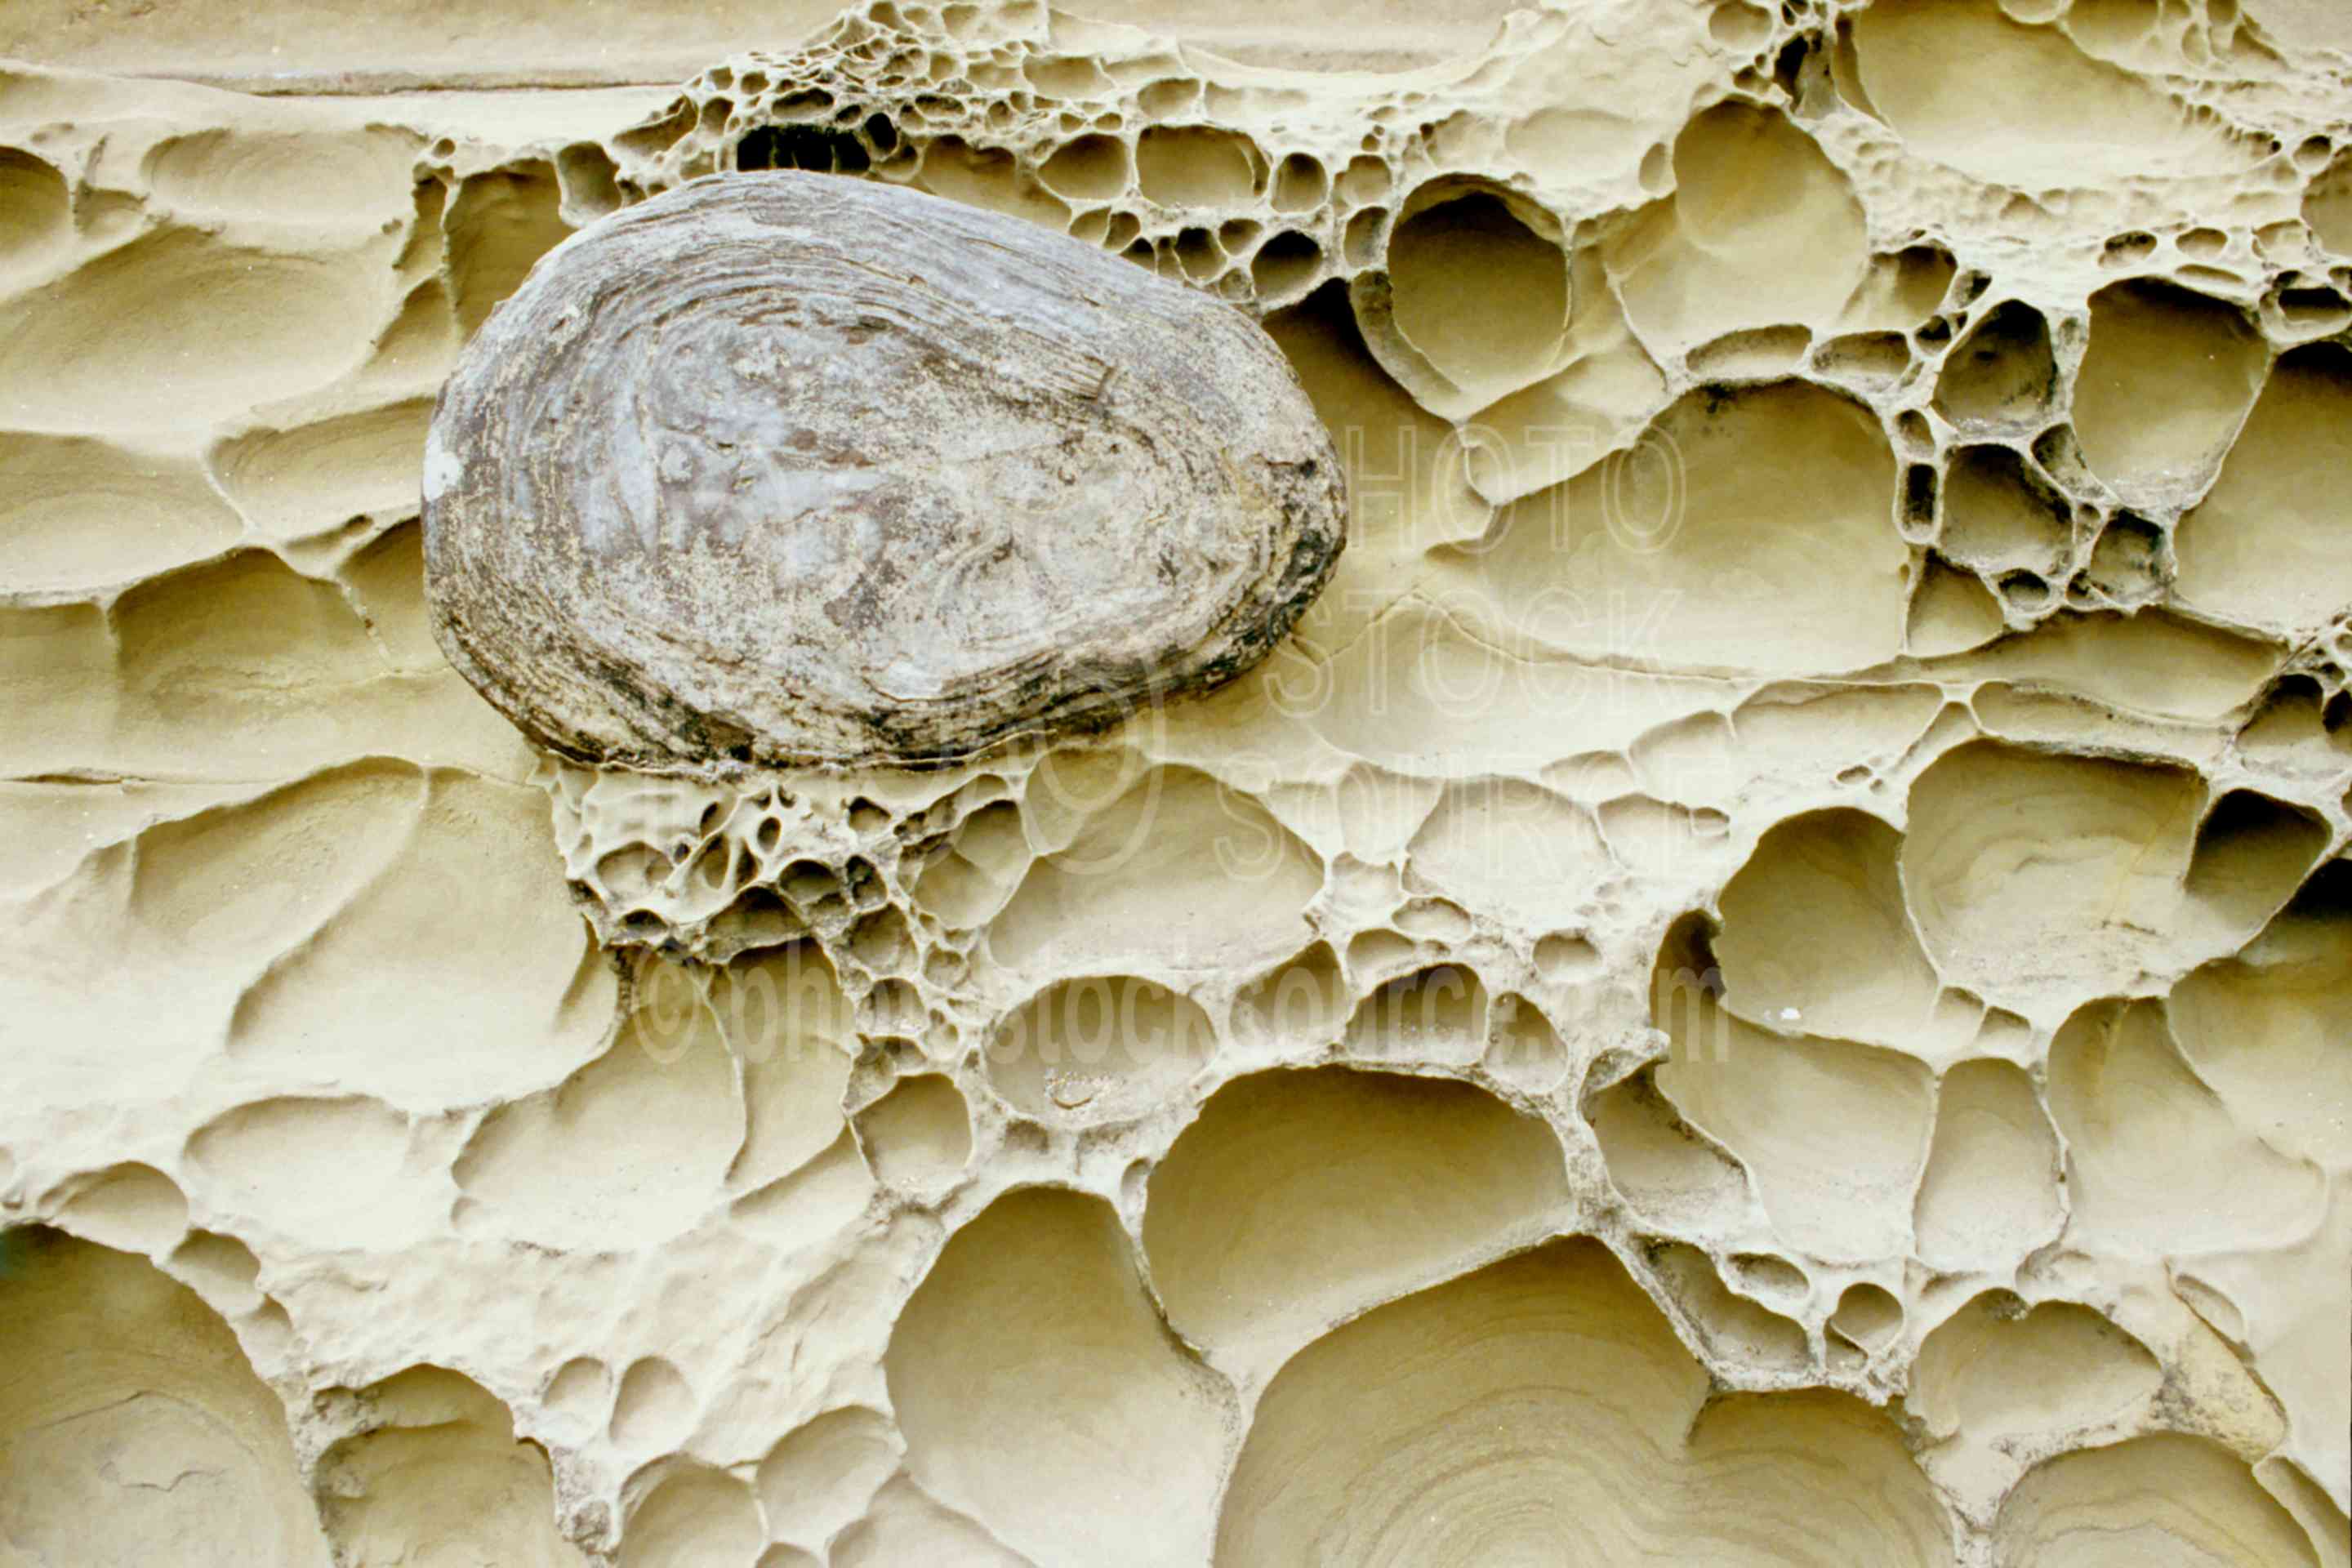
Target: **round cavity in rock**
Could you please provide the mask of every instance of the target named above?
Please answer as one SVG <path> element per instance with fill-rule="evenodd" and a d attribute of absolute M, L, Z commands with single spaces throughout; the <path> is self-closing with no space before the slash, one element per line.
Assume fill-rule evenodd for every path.
<path fill-rule="evenodd" d="M 1036 226 L 895 187 L 783 172 L 699 180 L 595 224 L 546 258 L 472 342 L 435 411 L 424 479 L 427 588 L 437 637 L 455 666 L 518 726 L 551 750 L 595 764 L 709 774 L 737 766 L 943 763 L 1025 734 L 1087 728 L 1233 678 L 1277 645 L 1330 574 L 1344 541 L 1344 489 L 1336 453 L 1289 366 L 1264 331 L 1231 308 Z"/>

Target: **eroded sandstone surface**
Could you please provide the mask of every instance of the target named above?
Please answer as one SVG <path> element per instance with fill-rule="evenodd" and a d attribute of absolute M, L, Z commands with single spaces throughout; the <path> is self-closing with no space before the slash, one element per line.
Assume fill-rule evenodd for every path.
<path fill-rule="evenodd" d="M 351 37 L 320 24 L 277 79 L 145 20 L 56 36 L 113 76 L 23 64 L 0 80 L 0 1563 L 1234 1565 L 1592 1563 L 2346 1565 L 2352 1486 L 2352 68 L 2310 8 L 2211 0 L 1573 0 L 1445 34 L 1367 6 L 1286 19 L 877 3 L 650 87 L 570 55 L 467 75 L 388 12 L 379 79 L 348 75 Z M 1073 237 L 1259 321 L 1310 398 L 1344 470 L 1349 542 L 1327 588 L 1264 663 L 1211 693 L 929 771 L 775 766 L 667 777 L 541 753 L 452 669 L 433 636 L 419 520 L 435 399 L 542 256 L 596 218 L 774 170 L 900 185 Z"/>

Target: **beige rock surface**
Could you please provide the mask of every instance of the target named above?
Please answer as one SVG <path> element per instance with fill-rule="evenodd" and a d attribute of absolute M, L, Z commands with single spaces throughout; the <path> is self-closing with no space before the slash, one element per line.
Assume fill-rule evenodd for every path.
<path fill-rule="evenodd" d="M 2331 8 L 2204 0 L 1874 0 L 1872 5 L 1580 0 L 1430 28 L 1402 6 L 1064 14 L 1033 4 L 761 11 L 261 7 L 243 30 L 193 5 L 131 14 L 31 0 L 1 30 L 0 273 L 0 1563 L 902 1564 L 1748 1563 L 2342 1566 L 2352 1560 L 2352 598 L 2340 489 L 2352 366 L 2352 64 Z M 1267 662 L 1213 694 L 951 767 L 656 777 L 542 757 L 448 666 L 432 635 L 418 521 L 430 412 L 463 346 L 571 232 L 709 174 L 786 168 L 903 185 L 1066 233 L 1260 321 L 1307 391 L 1347 472 L 1350 541 L 1331 584 Z"/>

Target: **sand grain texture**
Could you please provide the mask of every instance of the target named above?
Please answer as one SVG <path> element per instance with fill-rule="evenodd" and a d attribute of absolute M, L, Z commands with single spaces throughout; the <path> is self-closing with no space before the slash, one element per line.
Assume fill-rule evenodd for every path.
<path fill-rule="evenodd" d="M 845 15 L 651 6 L 583 26 L 551 8 L 260 6 L 247 26 L 31 1 L 1 23 L 0 206 L 0 1564 L 436 1563 L 694 1568 L 1714 1563 L 2347 1568 L 2352 1563 L 2352 598 L 2341 484 L 2352 383 L 2352 62 L 2326 7 L 2272 0 L 1579 0 L 1425 24 L 1412 8 L 875 4 Z M 952 588 L 950 633 L 889 631 L 832 675 L 982 668 L 991 623 L 1033 654 L 1134 631 L 1155 668 L 1256 638 L 1263 660 L 1080 732 L 1006 701 L 878 750 L 852 701 L 766 752 L 780 666 L 726 662 L 683 721 L 602 728 L 582 605 L 539 584 L 499 603 L 500 678 L 570 717 L 525 734 L 450 662 L 426 572 L 451 462 L 432 410 L 493 348 L 557 353 L 563 272 L 604 229 L 722 241 L 727 205 L 923 211 L 946 258 L 1018 233 L 985 284 L 1034 324 L 1106 278 L 1166 311 L 1040 391 L 1079 450 L 1147 404 L 1154 456 L 1096 492 L 1106 541 L 1173 537 L 1202 449 L 1335 461 L 1310 498 L 1348 533 L 1320 594 L 1262 593 L 1270 562 L 1187 560 L 1135 626 L 1075 626 L 1046 594 Z M 675 401 L 598 416 L 609 437 L 757 377 L 790 331 L 766 318 L 546 390 Z M 1013 428 L 956 413 L 1013 377 L 938 380 L 887 471 L 1000 501 L 1037 468 L 953 443 Z M 681 612 L 699 652 L 782 658 L 780 600 L 735 591 Z M 607 442 L 543 476 L 567 498 L 691 477 Z M 849 366 L 854 320 L 801 293 L 808 364 Z M 706 475 L 774 522 L 793 467 Z M 1198 537 L 1267 543 L 1266 512 L 1205 508 Z M 641 510 L 698 549 L 735 510 Z M 949 582 L 921 531 L 886 564 L 933 590 Z M 1297 608 L 1224 627 L 1218 605 Z"/>

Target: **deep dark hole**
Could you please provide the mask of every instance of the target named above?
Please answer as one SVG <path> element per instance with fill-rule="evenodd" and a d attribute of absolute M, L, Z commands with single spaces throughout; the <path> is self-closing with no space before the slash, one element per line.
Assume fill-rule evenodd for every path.
<path fill-rule="evenodd" d="M 1907 467 L 1905 477 L 1904 506 L 1906 518 L 1919 525 L 1932 524 L 1935 512 L 1937 479 L 1937 471 L 1931 467 L 1921 463 Z"/>
<path fill-rule="evenodd" d="M 870 158 L 857 140 L 850 133 L 806 125 L 793 124 L 758 128 L 745 134 L 737 143 L 736 161 L 739 170 L 784 169 L 823 173 L 863 173 L 870 167 Z"/>

